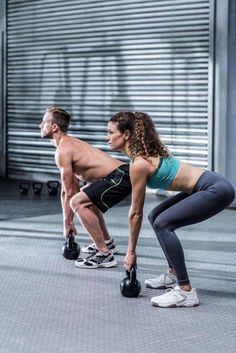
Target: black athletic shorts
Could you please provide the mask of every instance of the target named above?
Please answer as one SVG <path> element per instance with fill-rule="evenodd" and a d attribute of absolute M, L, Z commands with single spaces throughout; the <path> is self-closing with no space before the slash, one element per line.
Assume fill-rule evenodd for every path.
<path fill-rule="evenodd" d="M 129 164 L 121 164 L 117 169 L 113 170 L 110 174 L 105 177 L 94 182 L 83 189 L 83 190 L 92 202 L 104 213 L 109 209 L 121 201 L 131 193 L 131 184 L 129 176 Z"/>

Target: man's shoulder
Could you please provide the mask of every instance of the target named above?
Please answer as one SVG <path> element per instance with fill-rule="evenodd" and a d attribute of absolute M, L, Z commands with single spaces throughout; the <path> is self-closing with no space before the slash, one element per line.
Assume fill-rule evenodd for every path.
<path fill-rule="evenodd" d="M 65 136 L 67 137 L 62 140 L 57 148 L 57 152 L 60 153 L 64 153 L 70 151 L 79 146 L 78 145 L 82 142 L 79 139 L 71 136 Z"/>
<path fill-rule="evenodd" d="M 63 141 L 57 148 L 55 154 L 55 158 L 58 165 L 64 164 L 65 162 L 68 163 L 68 161 L 72 160 L 74 152 L 73 153 L 74 147 L 73 149 L 73 144 L 72 144 L 68 142 Z"/>

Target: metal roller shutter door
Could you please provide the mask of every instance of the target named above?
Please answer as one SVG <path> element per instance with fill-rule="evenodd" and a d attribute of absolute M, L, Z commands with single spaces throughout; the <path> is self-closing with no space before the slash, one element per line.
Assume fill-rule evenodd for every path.
<path fill-rule="evenodd" d="M 106 123 L 111 114 L 120 110 L 146 111 L 153 117 L 163 140 L 178 158 L 207 168 L 208 140 L 208 80 L 209 48 L 209 0 L 163 0 L 159 1 L 119 0 L 114 1 L 54 0 L 8 0 L 7 17 L 7 49 L 8 53 L 7 72 L 8 168 L 9 177 L 43 179 L 51 175 L 59 175 L 54 160 L 54 148 L 49 141 L 41 140 L 38 126 L 47 105 L 58 104 L 69 110 L 73 118 L 70 130 L 71 134 L 87 141 L 98 147 L 108 151 L 106 140 Z M 112 154 L 121 158 L 120 154 Z"/>

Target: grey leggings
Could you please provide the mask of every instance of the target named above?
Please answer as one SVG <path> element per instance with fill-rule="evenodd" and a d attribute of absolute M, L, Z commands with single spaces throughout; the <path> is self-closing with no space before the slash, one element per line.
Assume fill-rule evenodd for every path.
<path fill-rule="evenodd" d="M 235 192 L 230 182 L 215 172 L 205 171 L 199 179 L 191 195 L 183 192 L 177 194 L 169 198 L 153 209 L 149 214 L 148 218 L 154 230 L 158 240 L 168 262 L 170 268 L 175 270 L 177 278 L 179 284 L 190 284 L 185 263 L 184 255 L 181 243 L 176 235 L 175 230 L 181 227 L 197 223 L 207 219 L 217 214 L 231 204 L 235 196 Z"/>

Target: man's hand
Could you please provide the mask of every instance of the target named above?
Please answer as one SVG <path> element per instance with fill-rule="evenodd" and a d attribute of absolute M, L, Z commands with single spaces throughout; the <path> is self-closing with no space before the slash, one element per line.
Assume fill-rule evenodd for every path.
<path fill-rule="evenodd" d="M 127 252 L 127 253 L 124 259 L 124 266 L 127 271 L 130 271 L 133 266 L 136 266 L 137 261 L 137 257 L 135 252 L 129 253 L 131 252 Z"/>
<path fill-rule="evenodd" d="M 68 238 L 70 233 L 72 233 L 74 237 L 77 233 L 77 231 L 73 222 L 65 222 L 64 227 L 64 235 L 66 240 Z"/>

